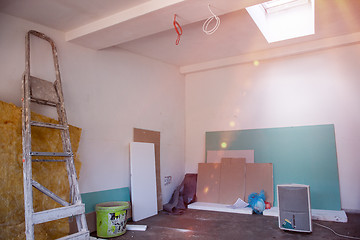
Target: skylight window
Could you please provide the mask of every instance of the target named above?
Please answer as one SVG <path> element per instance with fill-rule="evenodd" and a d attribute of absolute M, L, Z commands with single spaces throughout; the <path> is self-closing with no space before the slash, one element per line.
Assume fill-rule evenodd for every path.
<path fill-rule="evenodd" d="M 307 0 L 273 0 L 261 4 L 267 14 L 277 12 L 291 8 L 298 6 L 305 5 L 309 3 L 311 1 Z"/>
<path fill-rule="evenodd" d="M 269 43 L 315 34 L 314 2 L 315 0 L 273 0 L 246 8 L 248 12 L 266 39 Z"/>

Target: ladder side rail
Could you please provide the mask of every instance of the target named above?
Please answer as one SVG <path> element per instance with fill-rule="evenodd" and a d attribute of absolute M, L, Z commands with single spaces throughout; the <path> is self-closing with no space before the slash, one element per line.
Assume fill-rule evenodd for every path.
<path fill-rule="evenodd" d="M 69 161 L 68 160 L 67 164 L 72 171 L 71 177 L 72 179 L 72 185 L 71 189 L 75 190 L 74 191 L 73 196 L 74 200 L 73 204 L 78 204 L 82 203 L 82 201 L 79 188 L 78 185 L 76 170 L 74 166 L 76 166 L 74 164 L 73 157 L 70 157 L 70 161 L 73 163 L 71 165 Z M 88 230 L 85 214 L 75 216 L 76 220 L 78 231 L 86 231 Z"/>
<path fill-rule="evenodd" d="M 79 232 L 84 231 L 88 231 L 87 222 L 86 223 L 86 218 L 85 214 L 83 214 L 75 216 L 76 221 L 78 230 Z"/>
<path fill-rule="evenodd" d="M 76 202 L 74 201 L 75 193 L 74 184 L 72 176 L 72 170 L 71 165 L 70 167 L 72 160 L 71 162 L 72 157 L 68 157 L 67 159 L 66 157 L 66 168 L 68 176 L 69 186 L 69 200 L 70 204 L 75 204 Z"/>
<path fill-rule="evenodd" d="M 58 62 L 58 56 L 56 47 L 52 40 L 50 40 L 52 47 L 54 67 L 55 68 L 56 78 L 54 85 L 59 98 L 59 103 L 57 106 L 58 115 L 60 124 L 68 128 L 62 131 L 61 130 L 61 135 L 63 144 L 63 148 L 64 152 L 72 153 L 72 148 L 70 140 L 70 135 L 68 127 L 67 117 L 65 107 L 61 81 L 61 77 L 60 70 Z M 72 203 L 76 203 L 81 202 L 80 190 L 78 186 L 76 170 L 74 166 L 74 161 L 73 157 L 69 157 L 67 163 L 67 169 L 69 178 L 70 190 L 70 197 Z"/>
<path fill-rule="evenodd" d="M 42 33 L 34 30 L 30 30 L 29 32 L 28 30 L 28 36 L 33 35 L 49 42 L 52 47 L 56 46 L 55 45 L 54 41 L 49 37 Z"/>
<path fill-rule="evenodd" d="M 30 102 L 30 84 L 29 80 L 30 72 L 30 36 L 31 35 L 27 34 L 25 40 L 25 53 L 26 57 L 25 62 L 25 72 L 23 76 L 23 82 L 22 86 L 23 88 L 22 125 L 22 131 L 23 159 L 23 170 L 24 192 L 24 199 L 25 221 L 25 231 L 27 240 L 34 240 L 34 225 L 32 216 L 33 212 L 33 196 L 31 180 L 32 178 L 32 160 L 30 155 L 31 149 L 31 128 L 30 123 L 31 119 Z"/>
<path fill-rule="evenodd" d="M 54 83 L 54 86 L 57 93 L 59 99 L 59 103 L 57 105 L 57 110 L 59 118 L 58 120 L 60 124 L 64 126 L 66 128 L 65 130 L 61 132 L 63 144 L 63 148 L 64 152 L 67 152 L 72 153 L 72 149 L 70 139 L 70 135 L 68 127 L 67 116 L 65 108 L 64 98 L 62 88 L 61 78 L 59 66 L 58 61 L 58 56 L 56 46 L 55 48 L 55 44 L 52 48 L 54 65 L 56 75 L 56 79 Z"/>
<path fill-rule="evenodd" d="M 56 91 L 59 99 L 59 103 L 57 105 L 57 110 L 59 118 L 58 119 L 59 123 L 67 129 L 61 130 L 61 136 L 63 148 L 64 152 L 72 153 L 72 148 L 70 140 L 70 136 L 67 119 L 62 88 L 60 71 L 58 61 L 58 56 L 56 48 L 54 44 L 52 47 L 54 67 L 55 68 L 56 78 L 54 85 Z M 70 192 L 69 201 L 74 204 L 81 201 L 81 197 L 79 200 L 80 192 L 78 188 L 78 183 L 73 181 L 72 175 L 76 175 L 76 171 L 74 165 L 73 157 L 69 157 L 71 158 L 67 158 L 66 165 L 68 175 L 68 179 L 70 187 Z"/>
<path fill-rule="evenodd" d="M 56 46 L 52 44 L 53 58 L 54 66 L 56 75 L 56 79 L 54 83 L 54 86 L 57 92 L 59 99 L 59 103 L 57 108 L 59 119 L 60 124 L 67 128 L 61 132 L 61 136 L 63 144 L 63 151 L 66 152 L 73 153 L 71 144 L 70 140 L 70 136 L 67 119 L 61 81 L 61 76 L 58 61 L 58 56 Z M 74 166 L 74 160 L 73 156 L 68 158 L 67 157 L 66 165 L 69 179 L 70 189 L 70 202 L 74 204 L 81 203 L 81 198 L 80 191 L 78 185 L 76 170 Z M 85 216 L 83 213 L 81 216 L 76 216 L 76 220 L 78 231 L 87 230 L 87 226 Z"/>

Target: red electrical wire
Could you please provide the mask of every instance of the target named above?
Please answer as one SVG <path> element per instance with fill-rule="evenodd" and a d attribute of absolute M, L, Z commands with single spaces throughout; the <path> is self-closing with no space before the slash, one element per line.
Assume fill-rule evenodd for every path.
<path fill-rule="evenodd" d="M 178 36 L 176 40 L 176 45 L 178 45 L 180 41 L 180 36 L 181 36 L 183 32 L 181 27 L 179 23 L 176 20 L 176 14 L 174 14 L 174 19 L 173 23 L 176 33 L 177 31 Z"/>

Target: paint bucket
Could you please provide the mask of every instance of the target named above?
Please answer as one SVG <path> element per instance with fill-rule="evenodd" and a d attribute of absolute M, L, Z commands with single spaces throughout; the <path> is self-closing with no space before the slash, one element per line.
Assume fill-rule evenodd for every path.
<path fill-rule="evenodd" d="M 97 226 L 97 236 L 105 238 L 114 237 L 122 235 L 126 232 L 127 212 L 129 209 L 129 202 L 122 202 L 106 202 L 97 204 L 95 208 L 96 212 Z"/>

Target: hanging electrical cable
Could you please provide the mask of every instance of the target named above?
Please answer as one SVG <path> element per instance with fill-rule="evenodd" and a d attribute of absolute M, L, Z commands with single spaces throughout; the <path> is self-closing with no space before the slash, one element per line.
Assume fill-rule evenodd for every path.
<path fill-rule="evenodd" d="M 178 36 L 175 43 L 177 44 L 175 45 L 178 45 L 180 41 L 180 38 L 183 32 L 181 27 L 179 23 L 176 20 L 176 14 L 174 14 L 174 18 L 173 23 L 176 33 L 177 31 Z"/>
<path fill-rule="evenodd" d="M 210 4 L 208 4 L 208 8 L 212 15 L 211 17 L 210 17 L 204 22 L 203 27 L 203 31 L 208 35 L 210 35 L 214 33 L 218 28 L 220 24 L 220 18 L 214 14 L 210 7 Z M 215 26 L 211 29 L 210 30 L 208 29 L 210 24 L 213 20 L 216 20 Z"/>

